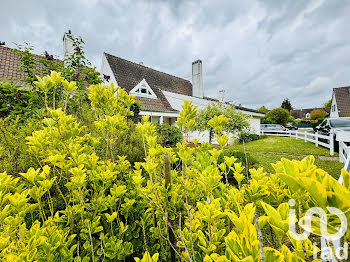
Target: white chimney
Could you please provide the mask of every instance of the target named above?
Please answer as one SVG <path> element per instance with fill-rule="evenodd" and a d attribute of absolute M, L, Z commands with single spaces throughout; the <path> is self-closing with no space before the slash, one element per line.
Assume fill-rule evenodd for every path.
<path fill-rule="evenodd" d="M 219 93 L 219 102 L 221 103 L 225 103 L 225 90 L 220 90 Z"/>
<path fill-rule="evenodd" d="M 203 98 L 203 86 L 202 67 L 202 61 L 200 60 L 198 60 L 192 63 L 192 82 L 193 96 L 200 98 Z"/>
<path fill-rule="evenodd" d="M 70 56 L 74 53 L 73 38 L 73 34 L 72 36 L 70 29 L 69 32 L 64 34 L 63 41 L 64 55 L 64 59 L 65 59 Z"/>

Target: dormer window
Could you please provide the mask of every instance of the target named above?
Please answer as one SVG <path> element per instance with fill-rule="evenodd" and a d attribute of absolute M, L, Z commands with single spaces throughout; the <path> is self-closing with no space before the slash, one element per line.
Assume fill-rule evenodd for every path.
<path fill-rule="evenodd" d="M 140 83 L 131 90 L 130 93 L 136 96 L 150 98 L 156 99 L 157 97 L 144 78 Z"/>

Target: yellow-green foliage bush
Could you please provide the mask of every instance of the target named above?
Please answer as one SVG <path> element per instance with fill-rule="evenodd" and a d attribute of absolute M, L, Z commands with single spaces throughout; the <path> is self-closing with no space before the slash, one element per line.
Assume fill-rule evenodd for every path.
<path fill-rule="evenodd" d="M 213 118 L 209 123 L 216 132 L 220 147 L 207 150 L 206 145 L 189 147 L 187 141 L 177 144 L 176 149 L 166 148 L 157 144 L 156 127 L 145 118 L 136 127 L 141 136 L 146 157 L 143 162 L 136 162 L 133 166 L 122 156 L 115 157 L 112 151 L 119 136 L 128 132 L 127 117 L 131 114 L 130 107 L 134 102 L 133 96 L 112 85 L 92 85 L 89 89 L 89 98 L 96 117 L 95 125 L 100 135 L 94 136 L 72 116 L 65 114 L 63 109 L 48 109 L 51 116 L 43 120 L 43 126 L 26 139 L 31 153 L 40 160 L 41 168 L 31 168 L 24 173 L 10 175 L 5 172 L 0 174 L 0 258 L 4 261 L 124 261 L 135 257 L 136 261 L 194 261 L 312 261 L 314 248 L 312 239 L 317 233 L 318 219 L 314 221 L 315 234 L 302 241 L 294 240 L 288 231 L 288 199 L 296 199 L 297 218 L 301 218 L 309 207 L 316 206 L 323 208 L 330 206 L 338 207 L 350 218 L 350 179 L 348 173 L 343 172 L 344 187 L 325 172 L 316 167 L 312 155 L 301 161 L 291 161 L 284 159 L 274 165 L 275 173 L 267 175 L 262 168 L 245 170 L 235 157 L 224 157 L 224 161 L 218 161 L 228 141 L 228 135 L 221 135 L 223 126 L 228 119 L 221 116 Z M 185 131 L 184 138 L 195 126 L 196 109 L 190 102 L 186 102 L 177 125 Z M 96 153 L 96 148 L 103 140 L 106 145 L 104 154 L 99 157 Z M 233 175 L 238 184 L 234 186 L 227 183 L 229 174 Z M 330 227 L 339 227 L 339 220 L 332 217 Z M 344 240 L 348 241 L 349 233 Z"/>

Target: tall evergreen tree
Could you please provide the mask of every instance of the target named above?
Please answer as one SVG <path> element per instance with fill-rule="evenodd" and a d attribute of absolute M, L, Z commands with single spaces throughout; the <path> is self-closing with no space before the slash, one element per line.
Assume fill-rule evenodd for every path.
<path fill-rule="evenodd" d="M 287 98 L 285 98 L 282 103 L 281 106 L 281 108 L 286 109 L 289 113 L 291 109 L 292 111 L 292 106 L 290 100 Z"/>

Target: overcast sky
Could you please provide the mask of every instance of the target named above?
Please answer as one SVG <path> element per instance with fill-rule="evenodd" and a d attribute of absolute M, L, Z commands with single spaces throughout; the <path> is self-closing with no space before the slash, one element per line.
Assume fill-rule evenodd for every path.
<path fill-rule="evenodd" d="M 140 1 L 86 0 L 34 1 L 0 0 L 0 41 L 6 41 L 6 46 L 15 47 L 14 43 L 30 42 L 35 48 L 35 53 L 47 52 L 62 56 L 63 52 L 62 39 L 64 32 L 70 29 L 75 36 L 80 36 L 85 40 L 87 56 L 99 70 L 101 64 L 102 52 L 106 52 L 138 63 L 142 61 L 145 65 L 176 76 L 191 80 L 191 62 L 200 58 L 203 62 L 204 95 L 216 98 L 219 90 L 226 89 L 226 99 L 245 106 L 256 108 L 264 105 L 270 108 L 278 107 L 286 96 L 290 99 L 293 107 L 304 108 L 320 106 L 330 99 L 333 87 L 350 85 L 350 1 L 340 0 L 309 1 L 305 0 L 227 1 L 188 1 Z"/>

